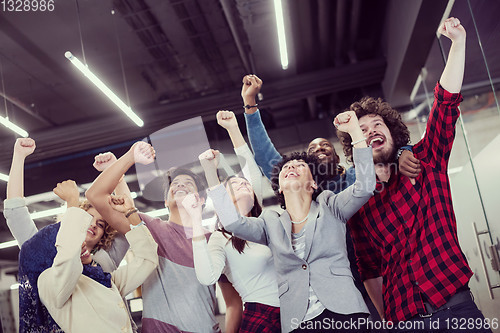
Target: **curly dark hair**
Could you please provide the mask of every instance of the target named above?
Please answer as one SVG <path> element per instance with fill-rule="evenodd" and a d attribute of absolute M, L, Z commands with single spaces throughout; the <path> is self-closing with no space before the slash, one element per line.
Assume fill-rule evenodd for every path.
<path fill-rule="evenodd" d="M 104 232 L 101 238 L 98 243 L 94 246 L 93 252 L 101 249 L 106 250 L 108 250 L 111 246 L 117 233 L 117 231 L 113 228 L 106 222 L 106 227 L 104 228 Z M 87 211 L 91 208 L 94 208 L 91 203 L 87 200 L 85 200 L 80 203 L 79 208 L 83 209 L 83 210 Z"/>
<path fill-rule="evenodd" d="M 279 174 L 283 166 L 288 162 L 292 160 L 302 160 L 308 165 L 312 175 L 313 179 L 319 187 L 312 193 L 312 198 L 314 201 L 321 192 L 323 188 L 323 183 L 326 179 L 326 174 L 324 168 L 316 156 L 309 155 L 305 152 L 294 152 L 289 155 L 282 155 L 281 161 L 274 165 L 273 169 L 271 173 L 271 179 L 272 187 L 277 198 L 280 204 L 281 208 L 286 209 L 285 200 L 283 194 L 279 192 L 280 185 L 279 184 Z"/>
<path fill-rule="evenodd" d="M 233 248 L 235 248 L 240 254 L 243 253 L 244 249 L 247 244 L 247 241 L 237 237 L 231 235 L 231 233 L 224 229 L 221 223 L 219 221 L 218 226 L 218 230 L 222 232 L 225 237 L 229 239 L 232 243 Z M 254 205 L 250 211 L 250 217 L 258 217 L 262 212 L 262 208 L 258 201 L 257 197 L 254 192 Z M 229 182 L 232 178 L 240 178 L 247 179 L 243 177 L 235 175 L 227 177 L 222 184 L 226 187 Z"/>
<path fill-rule="evenodd" d="M 380 98 L 364 97 L 362 99 L 354 103 L 347 109 L 344 111 L 354 111 L 359 119 L 364 116 L 369 114 L 378 115 L 382 117 L 390 132 L 394 143 L 395 153 L 400 148 L 406 145 L 410 142 L 410 134 L 408 128 L 402 121 L 400 113 L 391 107 L 389 103 L 385 102 Z M 349 162 L 352 162 L 352 151 L 351 138 L 348 133 L 337 131 L 337 135 L 343 147 L 344 154 Z"/>

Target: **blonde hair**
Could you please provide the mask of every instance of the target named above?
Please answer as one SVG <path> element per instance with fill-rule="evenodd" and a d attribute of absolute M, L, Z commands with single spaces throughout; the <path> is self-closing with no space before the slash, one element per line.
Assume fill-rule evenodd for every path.
<path fill-rule="evenodd" d="M 117 231 L 114 229 L 106 222 L 106 225 L 104 229 L 104 232 L 101 238 L 98 243 L 97 243 L 93 249 L 93 251 L 96 251 L 101 249 L 106 250 L 110 248 L 113 242 L 116 235 Z M 91 208 L 94 208 L 88 200 L 85 200 L 80 203 L 79 208 L 83 209 L 83 210 L 87 211 Z"/>

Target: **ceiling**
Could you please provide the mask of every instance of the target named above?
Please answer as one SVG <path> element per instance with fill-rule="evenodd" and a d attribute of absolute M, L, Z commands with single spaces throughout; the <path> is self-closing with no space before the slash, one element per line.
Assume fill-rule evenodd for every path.
<path fill-rule="evenodd" d="M 216 110 L 229 109 L 242 114 L 240 91 L 242 76 L 253 72 L 264 80 L 262 107 L 263 118 L 270 129 L 283 130 L 279 146 L 300 144 L 300 140 L 285 133 L 289 127 L 308 129 L 303 138 L 317 134 L 319 124 L 365 94 L 383 95 L 396 106 L 408 105 L 410 92 L 435 40 L 435 31 L 448 3 L 444 0 L 405 1 L 389 0 L 283 0 L 290 64 L 286 71 L 281 68 L 273 4 L 272 0 L 65 0 L 56 0 L 53 12 L 36 13 L 0 12 L 0 30 L 1 92 L 5 99 L 0 99 L 0 115 L 7 113 L 10 119 L 29 132 L 38 145 L 35 153 L 28 158 L 25 173 L 25 195 L 30 196 L 50 191 L 57 182 L 71 178 L 82 184 L 91 182 L 98 174 L 91 166 L 95 154 L 111 150 L 117 155 L 123 154 L 133 141 L 172 124 L 197 116 L 203 117 L 208 137 L 213 145 L 227 147 L 227 134 L 214 123 Z M 138 128 L 84 78 L 63 55 L 68 50 L 81 60 L 138 114 L 146 123 Z M 15 137 L 9 130 L 0 128 L 0 172 L 8 174 Z M 43 210 L 61 205 L 51 197 L 46 195 L 33 198 L 30 210 Z M 0 249 L 0 266 L 16 262 L 18 248 Z M 0 242 L 12 239 L 2 216 L 0 223 Z M 159 207 L 138 199 L 140 208 Z M 0 184 L 0 198 L 5 199 L 5 182 Z M 36 220 L 39 226 L 50 223 L 52 219 Z M 132 190 L 137 190 L 137 184 L 131 175 Z"/>

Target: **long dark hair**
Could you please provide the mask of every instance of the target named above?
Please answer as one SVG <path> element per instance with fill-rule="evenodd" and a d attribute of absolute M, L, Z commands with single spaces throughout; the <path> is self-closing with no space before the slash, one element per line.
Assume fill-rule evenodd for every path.
<path fill-rule="evenodd" d="M 221 231 L 225 237 L 231 241 L 233 248 L 237 250 L 240 254 L 243 253 L 244 249 L 247 244 L 247 241 L 237 237 L 231 235 L 231 233 L 224 229 L 224 228 L 220 222 L 218 222 L 218 231 Z M 258 201 L 254 191 L 254 205 L 250 211 L 250 217 L 258 217 L 262 212 L 262 208 Z M 223 183 L 225 188 L 229 182 L 232 178 L 240 178 L 247 179 L 244 177 L 233 175 L 227 178 Z"/>

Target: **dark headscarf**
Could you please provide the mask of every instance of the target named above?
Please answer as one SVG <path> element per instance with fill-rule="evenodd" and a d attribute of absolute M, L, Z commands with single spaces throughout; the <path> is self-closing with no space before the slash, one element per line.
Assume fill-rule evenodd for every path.
<path fill-rule="evenodd" d="M 60 227 L 60 223 L 56 223 L 43 228 L 39 231 L 31 238 L 22 245 L 19 257 L 19 300 L 20 332 L 57 332 L 63 332 L 51 316 L 46 308 L 42 303 L 39 296 L 37 282 L 40 275 L 43 271 L 51 267 L 57 252 L 55 245 L 57 235 Z M 91 278 L 109 288 L 111 287 L 111 274 L 103 272 L 100 266 L 83 265 L 83 274 Z"/>

